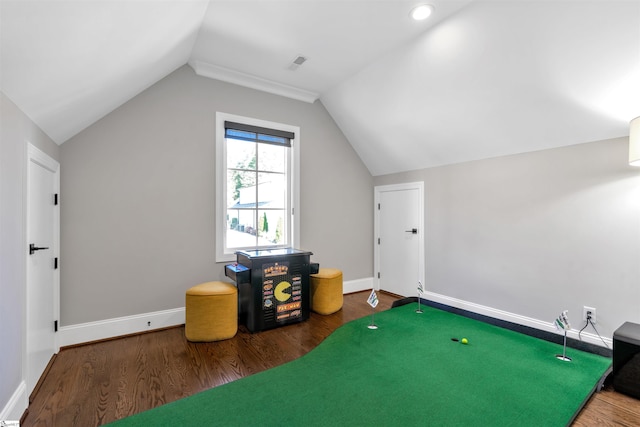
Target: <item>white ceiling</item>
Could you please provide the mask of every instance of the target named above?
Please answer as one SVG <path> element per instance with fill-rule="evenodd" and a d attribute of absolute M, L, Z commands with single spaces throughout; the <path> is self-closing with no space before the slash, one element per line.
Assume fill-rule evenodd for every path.
<path fill-rule="evenodd" d="M 628 121 L 640 114 L 640 0 L 501 0 L 425 0 L 436 7 L 433 16 L 423 23 L 409 20 L 409 10 L 421 1 L 389 0 L 164 0 L 104 0 L 82 1 L 44 0 L 0 0 L 0 83 L 2 91 L 57 143 L 62 143 L 187 62 L 198 74 L 309 102 L 320 99 L 374 176 L 378 175 L 562 146 L 628 135 Z M 309 60 L 293 72 L 288 66 L 300 54 Z"/>
<path fill-rule="evenodd" d="M 244 0 L 226 1 L 215 0 L 210 3 L 189 62 L 199 74 L 226 80 L 229 73 L 234 75 L 235 82 L 312 102 L 322 94 L 351 76 L 381 56 L 405 44 L 471 1 L 441 0 L 430 2 L 438 5 L 438 13 L 429 21 L 419 22 L 409 20 L 409 14 L 416 0 L 342 0 L 248 1 Z M 299 55 L 307 57 L 309 61 L 295 71 L 289 70 L 289 65 Z"/>

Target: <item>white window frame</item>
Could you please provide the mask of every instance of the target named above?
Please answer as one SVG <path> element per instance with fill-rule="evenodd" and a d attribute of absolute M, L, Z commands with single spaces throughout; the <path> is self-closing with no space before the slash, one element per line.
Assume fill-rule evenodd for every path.
<path fill-rule="evenodd" d="M 291 227 L 287 246 L 298 248 L 300 244 L 300 199 L 299 195 L 300 169 L 300 127 L 226 113 L 216 112 L 216 219 L 215 223 L 216 239 L 216 262 L 227 262 L 236 260 L 235 249 L 226 249 L 226 187 L 227 167 L 226 162 L 225 121 L 228 121 L 261 127 L 291 132 L 295 135 L 291 142 L 290 155 L 289 159 L 290 167 L 289 185 L 290 189 L 290 221 Z"/>

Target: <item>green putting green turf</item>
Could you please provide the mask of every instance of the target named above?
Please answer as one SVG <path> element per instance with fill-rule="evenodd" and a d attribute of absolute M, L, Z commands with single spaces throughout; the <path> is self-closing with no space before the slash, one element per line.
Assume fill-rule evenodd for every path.
<path fill-rule="evenodd" d="M 376 331 L 368 328 L 371 316 L 343 325 L 310 353 L 292 362 L 124 419 L 113 424 L 117 427 L 134 426 L 374 426 L 390 425 L 477 426 L 563 426 L 569 424 L 611 364 L 608 358 L 572 349 L 566 349 L 571 362 L 560 361 L 554 356 L 562 353 L 562 346 L 437 309 L 423 306 L 424 314 L 415 313 L 418 304 L 410 304 L 375 314 Z M 452 340 L 468 338 L 467 345 Z"/>

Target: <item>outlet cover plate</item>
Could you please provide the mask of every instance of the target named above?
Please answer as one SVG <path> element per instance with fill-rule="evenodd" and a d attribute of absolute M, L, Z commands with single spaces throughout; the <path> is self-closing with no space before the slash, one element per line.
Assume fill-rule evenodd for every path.
<path fill-rule="evenodd" d="M 596 308 L 592 307 L 584 306 L 583 309 L 583 321 L 587 321 L 587 312 L 591 312 L 591 322 L 594 324 L 596 324 Z"/>

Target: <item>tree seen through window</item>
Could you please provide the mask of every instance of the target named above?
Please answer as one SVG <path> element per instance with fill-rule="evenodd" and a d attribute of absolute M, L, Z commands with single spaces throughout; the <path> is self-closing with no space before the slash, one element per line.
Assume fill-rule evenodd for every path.
<path fill-rule="evenodd" d="M 269 141 L 260 141 L 261 137 L 266 137 L 258 133 L 236 131 L 232 132 L 226 132 L 227 173 L 227 248 L 272 247 L 286 245 L 287 195 L 288 145 L 276 142 L 267 135 Z"/>

